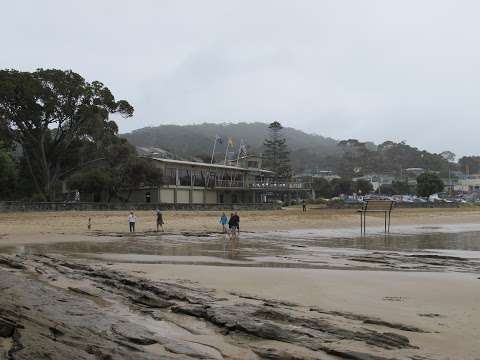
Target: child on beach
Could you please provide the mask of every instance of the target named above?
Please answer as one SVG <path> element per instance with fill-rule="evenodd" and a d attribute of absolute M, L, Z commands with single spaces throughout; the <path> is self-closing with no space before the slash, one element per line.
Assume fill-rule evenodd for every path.
<path fill-rule="evenodd" d="M 156 231 L 158 232 L 160 227 L 162 230 L 162 232 L 164 232 L 163 223 L 164 225 L 163 216 L 160 210 L 157 207 L 156 212 Z"/>
<path fill-rule="evenodd" d="M 226 212 L 223 212 L 220 218 L 219 222 L 222 226 L 222 230 L 224 234 L 225 233 L 227 232 L 226 224 L 227 226 L 228 220 L 228 219 L 225 213 Z"/>
<path fill-rule="evenodd" d="M 131 233 L 135 232 L 135 224 L 137 219 L 133 211 L 131 211 L 129 217 L 128 215 L 129 230 Z"/>

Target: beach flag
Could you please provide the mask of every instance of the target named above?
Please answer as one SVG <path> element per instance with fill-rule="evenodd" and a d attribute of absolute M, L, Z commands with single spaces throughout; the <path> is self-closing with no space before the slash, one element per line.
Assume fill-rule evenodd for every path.
<path fill-rule="evenodd" d="M 213 164 L 215 160 L 215 153 L 216 145 L 217 143 L 222 144 L 223 144 L 223 140 L 217 133 L 215 136 L 212 152 L 211 161 L 212 165 Z"/>
<path fill-rule="evenodd" d="M 234 146 L 234 139 L 231 137 L 229 137 L 228 140 L 228 146 Z"/>
<path fill-rule="evenodd" d="M 245 157 L 247 156 L 247 147 L 243 139 L 240 142 L 239 151 L 238 158 Z"/>

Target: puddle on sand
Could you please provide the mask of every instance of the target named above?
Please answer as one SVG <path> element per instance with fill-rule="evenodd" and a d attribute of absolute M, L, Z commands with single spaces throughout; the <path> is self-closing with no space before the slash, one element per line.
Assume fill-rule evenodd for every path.
<path fill-rule="evenodd" d="M 107 241 L 68 242 L 48 244 L 38 244 L 4 248 L 0 248 L 0 253 L 54 253 L 115 262 L 196 264 L 207 264 L 229 266 L 242 265 L 263 266 L 254 259 L 260 260 L 271 259 L 312 250 L 319 254 L 319 250 L 324 249 L 324 255 L 333 252 L 346 254 L 350 252 L 365 251 L 388 251 L 411 252 L 424 251 L 468 258 L 480 258 L 480 232 L 438 233 L 439 232 L 410 235 L 393 234 L 388 236 L 378 235 L 363 237 L 334 238 L 321 236 L 320 230 L 317 238 L 311 233 L 305 239 L 294 232 L 290 238 L 285 231 L 279 237 L 272 233 L 243 233 L 237 241 L 232 241 L 223 235 L 204 237 L 178 235 L 138 236 L 134 238 L 117 238 Z M 284 263 L 282 266 L 293 266 Z"/>
<path fill-rule="evenodd" d="M 241 261 L 247 258 L 262 255 L 280 255 L 285 254 L 289 251 L 271 241 L 259 241 L 251 236 L 241 236 L 235 242 L 222 235 L 211 237 L 198 237 L 178 235 L 160 235 L 131 238 L 115 239 L 109 241 L 63 242 L 48 244 L 35 244 L 0 248 L 0 253 L 32 254 L 48 253 L 92 257 L 100 255 L 106 259 L 111 255 L 120 254 L 119 258 L 135 262 L 151 262 L 156 258 L 170 258 L 165 260 L 195 258 L 221 258 L 230 260 Z"/>
<path fill-rule="evenodd" d="M 480 251 L 480 232 L 463 232 L 459 233 L 439 233 L 417 234 L 413 235 L 405 234 L 401 234 L 379 235 L 353 238 L 325 239 L 314 240 L 313 243 L 318 246 L 333 248 L 349 248 L 366 250 L 389 251 L 432 251 L 441 250 L 445 252 L 452 251 L 461 251 L 465 253 Z"/>

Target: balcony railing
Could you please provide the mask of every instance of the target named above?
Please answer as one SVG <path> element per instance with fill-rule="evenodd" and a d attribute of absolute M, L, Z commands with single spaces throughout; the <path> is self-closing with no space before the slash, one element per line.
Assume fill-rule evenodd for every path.
<path fill-rule="evenodd" d="M 217 180 L 219 179 L 215 180 L 215 187 L 220 188 L 246 188 L 246 187 L 243 181 L 225 180 Z"/>
<path fill-rule="evenodd" d="M 270 181 L 265 181 L 261 182 L 259 181 L 251 182 L 239 180 L 235 180 L 211 179 L 206 186 L 201 183 L 196 183 L 195 186 L 204 186 L 210 188 L 253 189 L 278 190 L 302 190 L 311 189 L 311 183 L 305 182 L 284 182 L 280 181 L 276 182 Z M 183 184 L 183 186 L 191 186 L 187 184 Z"/>
<path fill-rule="evenodd" d="M 277 190 L 298 189 L 308 189 L 312 188 L 310 183 L 290 182 L 254 182 L 256 183 L 251 183 L 250 182 L 249 187 L 255 189 L 264 189 Z"/>

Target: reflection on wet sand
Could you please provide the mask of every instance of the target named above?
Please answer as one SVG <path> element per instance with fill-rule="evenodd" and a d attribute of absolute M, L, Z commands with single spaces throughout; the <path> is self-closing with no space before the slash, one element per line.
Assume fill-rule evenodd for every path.
<path fill-rule="evenodd" d="M 0 248 L 0 252 L 22 254 L 57 253 L 86 258 L 125 262 L 154 263 L 209 264 L 223 266 L 270 266 L 275 267 L 338 268 L 350 267 L 355 268 L 375 268 L 387 264 L 389 268 L 394 270 L 398 264 L 400 270 L 409 270 L 405 264 L 415 263 L 421 267 L 413 266 L 409 268 L 429 270 L 425 263 L 428 259 L 431 266 L 441 266 L 443 262 L 432 263 L 432 259 L 443 260 L 445 266 L 451 267 L 453 262 L 459 263 L 453 269 L 462 269 L 467 264 L 474 269 L 480 256 L 480 232 L 476 232 L 407 234 L 375 235 L 364 237 L 342 237 L 330 238 L 319 236 L 301 236 L 297 233 L 289 236 L 283 231 L 280 237 L 273 233 L 244 233 L 240 236 L 232 238 L 226 234 L 203 234 L 199 236 L 192 234 L 138 234 L 134 237 L 129 236 L 101 237 L 99 241 L 65 242 L 50 244 L 39 244 Z M 386 261 L 385 258 L 396 259 L 396 264 Z M 460 260 L 468 258 L 467 262 Z"/>

